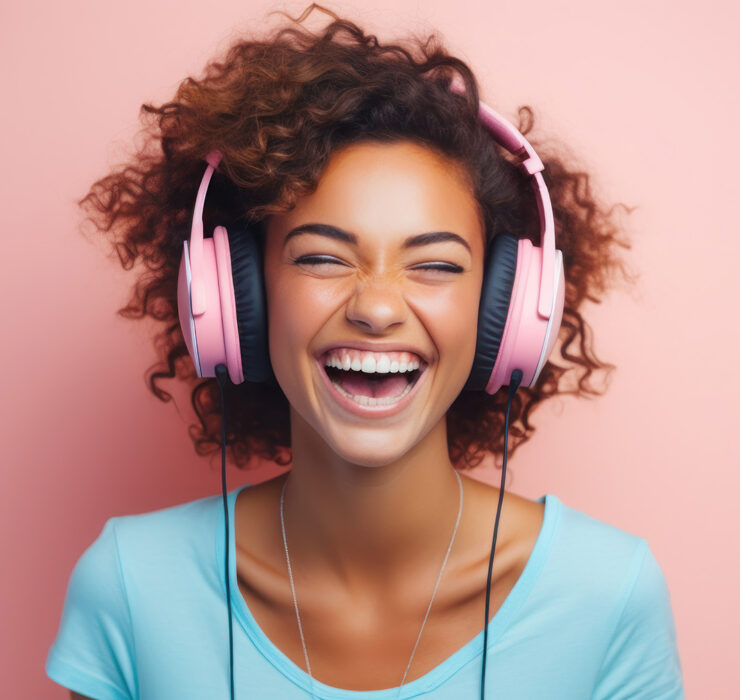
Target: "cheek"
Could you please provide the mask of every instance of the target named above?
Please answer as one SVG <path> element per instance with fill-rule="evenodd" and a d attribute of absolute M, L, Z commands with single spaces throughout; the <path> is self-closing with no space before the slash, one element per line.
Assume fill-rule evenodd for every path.
<path fill-rule="evenodd" d="M 417 313 L 422 320 L 443 361 L 448 361 L 453 357 L 454 367 L 469 371 L 474 356 L 477 337 L 477 325 L 480 291 L 476 284 L 457 287 L 451 287 L 446 290 L 437 289 L 436 293 L 418 301 L 415 306 Z"/>
<path fill-rule="evenodd" d="M 314 338 L 327 321 L 329 311 L 333 308 L 326 294 L 315 283 L 311 285 L 293 275 L 274 276 L 266 287 L 269 342 L 271 362 L 277 378 L 281 381 L 301 372 L 301 366 L 311 361 L 310 354 Z"/>

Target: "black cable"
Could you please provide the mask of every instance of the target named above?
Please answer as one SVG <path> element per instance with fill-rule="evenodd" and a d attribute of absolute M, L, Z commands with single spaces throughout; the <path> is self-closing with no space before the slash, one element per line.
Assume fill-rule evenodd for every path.
<path fill-rule="evenodd" d="M 230 687 L 230 694 L 231 700 L 235 698 L 234 685 L 233 634 L 232 629 L 232 611 L 230 598 L 229 535 L 230 524 L 228 512 L 226 477 L 226 418 L 224 390 L 228 375 L 226 366 L 222 363 L 215 366 L 215 372 L 220 391 L 222 424 L 222 488 L 225 528 L 225 574 L 227 598 L 227 605 L 229 632 Z"/>
<path fill-rule="evenodd" d="M 495 547 L 500 516 L 504 493 L 507 458 L 508 433 L 511 403 L 523 377 L 523 372 L 519 368 L 512 371 L 510 379 L 505 421 L 505 433 L 502 472 L 498 503 L 495 521 L 487 578 L 487 585 L 484 621 L 483 656 L 481 680 L 481 700 L 485 700 L 485 677 L 487 654 L 488 624 L 492 571 Z"/>

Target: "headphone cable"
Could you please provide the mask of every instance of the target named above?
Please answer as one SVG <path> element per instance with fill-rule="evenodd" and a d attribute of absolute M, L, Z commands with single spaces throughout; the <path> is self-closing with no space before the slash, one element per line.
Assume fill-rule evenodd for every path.
<path fill-rule="evenodd" d="M 504 493 L 507 458 L 508 436 L 511 403 L 523 377 L 522 369 L 514 369 L 511 375 L 508 387 L 509 391 L 505 419 L 504 449 L 500 489 L 492 542 L 487 578 L 487 584 L 484 620 L 483 655 L 481 678 L 481 700 L 485 700 L 485 677 L 487 656 L 488 622 L 492 569 L 499 522 Z"/>
<path fill-rule="evenodd" d="M 226 477 L 226 417 L 224 391 L 227 378 L 227 370 L 224 364 L 216 364 L 215 372 L 220 391 L 222 423 L 222 490 L 225 528 L 225 573 L 229 635 L 230 690 L 230 699 L 234 700 L 234 673 L 232 615 L 232 609 L 230 597 L 229 536 L 230 522 L 228 512 Z"/>

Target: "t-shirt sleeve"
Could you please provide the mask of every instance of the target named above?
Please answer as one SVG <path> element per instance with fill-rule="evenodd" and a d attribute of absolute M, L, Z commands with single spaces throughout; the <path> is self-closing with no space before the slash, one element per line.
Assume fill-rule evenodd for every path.
<path fill-rule="evenodd" d="M 681 664 L 678 651 L 674 618 L 666 579 L 646 540 L 642 539 L 642 545 L 636 554 L 642 558 L 632 589 L 627 598 L 604 657 L 591 700 L 685 700 Z"/>
<path fill-rule="evenodd" d="M 47 676 L 57 683 L 96 700 L 133 700 L 136 696 L 133 638 L 130 611 L 128 606 L 118 551 L 116 529 L 116 518 L 110 518 L 95 541 L 87 548 L 75 564 L 68 583 L 58 634 L 48 653 L 45 668 Z"/>

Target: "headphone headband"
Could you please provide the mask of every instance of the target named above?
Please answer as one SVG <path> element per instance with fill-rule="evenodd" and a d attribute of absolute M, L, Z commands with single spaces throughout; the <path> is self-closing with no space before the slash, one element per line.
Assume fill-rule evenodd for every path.
<path fill-rule="evenodd" d="M 540 225 L 540 234 L 542 262 L 542 274 L 539 281 L 538 312 L 543 319 L 549 319 L 553 311 L 554 281 L 556 256 L 553 212 L 550 197 L 542 175 L 544 165 L 529 142 L 509 121 L 483 102 L 479 100 L 479 119 L 489 131 L 496 142 L 520 160 L 520 165 L 532 178 L 531 182 L 536 196 Z M 221 151 L 214 149 L 205 158 L 208 164 L 200 184 L 193 213 L 189 248 L 190 252 L 190 265 L 193 282 L 191 290 L 192 311 L 194 316 L 202 315 L 206 309 L 203 269 L 203 211 L 205 198 L 212 174 L 222 159 Z M 462 94 L 464 90 L 456 76 L 450 86 L 453 92 Z"/>
<path fill-rule="evenodd" d="M 479 119 L 487 128 L 496 142 L 520 160 L 520 165 L 532 178 L 531 182 L 536 196 L 540 223 L 540 237 L 542 256 L 542 274 L 539 285 L 538 312 L 541 317 L 549 319 L 553 310 L 554 280 L 556 256 L 554 228 L 554 218 L 549 193 L 541 174 L 544 169 L 544 165 L 532 146 L 513 124 L 479 99 Z M 450 86 L 453 91 L 463 95 L 464 89 L 456 75 Z"/>

